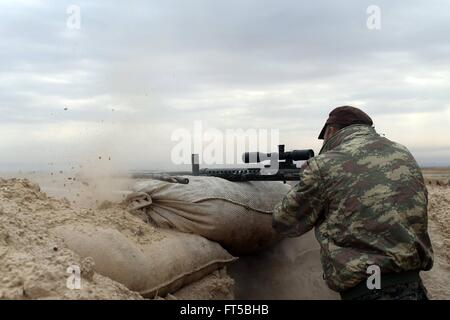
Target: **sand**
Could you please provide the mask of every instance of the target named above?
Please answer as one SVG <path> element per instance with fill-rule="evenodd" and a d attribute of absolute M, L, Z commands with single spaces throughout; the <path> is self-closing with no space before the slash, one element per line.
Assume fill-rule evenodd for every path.
<path fill-rule="evenodd" d="M 179 290 L 175 293 L 169 296 L 165 299 L 193 300 L 231 300 L 235 298 L 234 291 L 235 282 L 228 274 L 225 267 L 222 269 L 218 270 L 200 280 L 189 285 Z"/>
<path fill-rule="evenodd" d="M 130 215 L 124 210 L 112 206 L 106 209 L 100 210 L 86 209 L 74 210 L 67 199 L 61 200 L 49 197 L 41 191 L 39 186 L 27 180 L 13 179 L 8 180 L 0 179 L 0 273 L 1 277 L 0 298 L 7 299 L 141 299 L 140 295 L 130 291 L 122 285 L 96 273 L 92 269 L 89 260 L 85 261 L 64 246 L 63 242 L 48 231 L 57 226 L 75 222 L 84 222 L 97 225 L 109 225 L 119 229 L 130 236 L 134 234 L 142 234 L 141 241 L 145 241 L 149 234 L 153 234 L 150 226 L 145 225 L 137 218 Z M 70 274 L 65 272 L 70 265 L 81 265 L 82 279 L 82 285 L 80 290 L 70 290 L 66 284 Z"/>
<path fill-rule="evenodd" d="M 428 186 L 429 194 L 429 232 L 432 242 L 435 258 L 434 265 L 431 271 L 421 273 L 422 277 L 432 299 L 450 299 L 450 187 L 438 186 Z"/>

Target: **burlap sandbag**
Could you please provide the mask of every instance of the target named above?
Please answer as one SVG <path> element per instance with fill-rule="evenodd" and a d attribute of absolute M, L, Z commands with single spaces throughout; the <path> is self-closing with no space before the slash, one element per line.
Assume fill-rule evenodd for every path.
<path fill-rule="evenodd" d="M 159 227 L 175 229 L 184 232 L 202 235 L 208 239 L 218 242 L 231 253 L 235 255 L 243 255 L 257 252 L 275 243 L 280 238 L 273 229 L 271 215 L 274 207 L 288 191 L 290 187 L 280 182 L 231 182 L 223 179 L 212 177 L 189 177 L 189 184 L 181 184 L 155 180 L 142 181 L 135 189 L 136 192 L 130 195 L 128 199 L 130 209 L 138 209 L 144 212 L 150 222 Z"/>
<path fill-rule="evenodd" d="M 210 241 L 200 236 L 172 231 L 164 231 L 164 235 L 158 240 L 146 245 L 140 245 L 130 240 L 117 230 L 108 228 L 100 228 L 87 225 L 79 225 L 77 226 L 63 226 L 55 228 L 54 232 L 63 238 L 67 246 L 82 257 L 93 257 L 95 264 L 95 270 L 99 273 L 123 284 L 131 290 L 136 291 L 145 297 L 154 297 L 158 295 L 162 296 L 176 291 L 184 286 L 200 279 L 214 271 L 237 259 L 232 256 L 218 244 Z"/>

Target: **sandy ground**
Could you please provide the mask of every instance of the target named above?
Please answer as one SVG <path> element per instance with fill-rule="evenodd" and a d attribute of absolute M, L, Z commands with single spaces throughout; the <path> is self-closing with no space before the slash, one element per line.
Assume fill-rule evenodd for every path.
<path fill-rule="evenodd" d="M 117 229 L 136 241 L 142 243 L 152 240 L 159 235 L 150 225 L 142 223 L 141 219 L 130 214 L 116 203 L 121 201 L 134 181 L 124 178 L 108 178 L 98 175 L 67 174 L 58 172 L 51 174 L 24 174 L 31 180 L 9 179 L 0 179 L 0 299 L 142 299 L 141 296 L 118 283 L 93 271 L 91 263 L 82 259 L 73 252 L 67 249 L 61 241 L 49 232 L 52 227 L 75 222 L 84 222 L 100 226 L 110 226 Z M 309 266 L 310 270 L 321 267 L 293 256 L 293 251 L 286 247 L 281 253 L 277 252 L 277 257 L 291 262 L 284 264 L 281 269 L 274 270 L 263 268 L 272 264 L 273 253 L 268 252 L 265 259 L 258 262 L 255 266 L 259 271 L 249 273 L 248 264 L 242 264 L 234 269 L 238 298 L 256 298 L 307 299 L 317 294 L 322 296 L 324 291 L 317 291 L 319 287 L 315 282 L 289 281 L 290 277 L 283 276 L 277 278 L 277 274 L 295 275 L 299 268 Z M 432 299 L 450 299 L 450 187 L 429 184 L 429 229 L 435 252 L 435 265 L 431 271 L 422 273 L 423 279 Z M 233 280 L 221 271 L 209 276 L 193 284 L 166 298 L 170 299 L 183 298 L 199 299 L 232 298 Z M 73 264 L 82 266 L 83 285 L 81 290 L 69 290 L 66 284 L 69 275 L 66 268 Z M 447 176 L 440 173 L 438 179 L 445 180 Z M 331 293 L 325 298 L 335 298 Z M 261 279 L 271 283 L 260 283 Z"/>
<path fill-rule="evenodd" d="M 432 299 L 450 299 L 450 168 L 424 168 L 423 172 L 429 193 L 429 231 L 435 255 L 434 265 L 431 271 L 427 272 L 422 272 L 422 277 Z"/>
<path fill-rule="evenodd" d="M 450 187 L 434 186 L 428 186 L 429 194 L 429 232 L 432 242 L 435 258 L 434 265 L 431 271 L 421 273 L 424 282 L 430 294 L 431 298 L 436 299 L 450 299 Z"/>
<path fill-rule="evenodd" d="M 98 274 L 93 271 L 89 260 L 83 260 L 73 252 L 64 247 L 63 243 L 50 232 L 51 228 L 73 222 L 80 221 L 85 221 L 89 223 L 121 226 L 120 215 L 126 212 L 112 209 L 106 209 L 95 215 L 93 210 L 74 210 L 67 199 L 60 200 L 49 197 L 41 191 L 39 186 L 26 180 L 13 179 L 9 180 L 0 179 L 0 298 L 9 299 L 141 299 L 139 295 L 130 291 L 120 284 Z M 82 286 L 80 290 L 71 290 L 66 284 L 71 274 L 67 272 L 67 268 L 73 265 L 81 266 Z M 141 223 L 130 217 L 130 222 L 126 225 L 122 224 L 122 228 L 129 233 L 141 227 Z"/>

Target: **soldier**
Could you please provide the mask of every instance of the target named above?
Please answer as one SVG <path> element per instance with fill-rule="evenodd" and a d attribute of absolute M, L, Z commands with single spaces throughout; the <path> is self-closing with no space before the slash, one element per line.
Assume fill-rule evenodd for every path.
<path fill-rule="evenodd" d="M 307 161 L 301 168 L 300 181 L 283 199 L 273 212 L 273 227 L 281 234 L 294 237 L 302 235 L 315 227 L 315 233 L 321 247 L 321 260 L 325 280 L 331 289 L 340 293 L 342 299 L 361 299 L 365 300 L 384 299 L 428 299 L 419 274 L 419 270 L 430 270 L 433 264 L 433 252 L 427 229 L 427 191 L 420 168 L 406 147 L 380 136 L 375 130 L 371 118 L 361 110 L 350 106 L 343 106 L 332 110 L 319 136 L 324 142 L 319 155 Z M 372 278 L 370 271 L 380 270 L 381 287 L 375 289 L 368 284 Z"/>

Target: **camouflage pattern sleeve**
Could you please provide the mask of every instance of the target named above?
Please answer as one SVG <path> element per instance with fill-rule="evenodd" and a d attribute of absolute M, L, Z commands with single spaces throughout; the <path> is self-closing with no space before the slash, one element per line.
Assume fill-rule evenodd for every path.
<path fill-rule="evenodd" d="M 322 198 L 323 193 L 321 189 L 321 182 L 319 170 L 315 161 L 312 158 L 301 167 L 300 178 L 300 182 L 290 190 L 280 203 L 274 208 L 272 224 L 275 230 L 284 236 L 293 237 L 299 236 L 307 232 L 313 228 L 318 220 L 322 211 L 324 202 Z"/>

